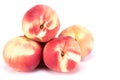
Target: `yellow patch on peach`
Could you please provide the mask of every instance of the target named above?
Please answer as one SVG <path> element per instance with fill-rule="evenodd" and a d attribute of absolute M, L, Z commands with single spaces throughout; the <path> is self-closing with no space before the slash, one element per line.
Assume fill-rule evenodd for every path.
<path fill-rule="evenodd" d="M 51 25 L 49 25 L 51 26 L 47 28 L 50 30 L 53 30 L 55 28 L 58 23 L 58 18 L 54 13 L 53 15 L 48 21 L 48 22 L 52 21 Z"/>
<path fill-rule="evenodd" d="M 25 45 L 21 45 L 23 44 L 28 42 L 25 41 L 21 38 L 15 38 L 11 41 L 7 43 L 9 44 L 6 45 L 10 45 L 5 48 L 8 50 L 5 50 L 6 52 L 7 53 L 11 52 L 11 54 L 8 54 L 5 56 L 9 56 L 13 57 L 25 55 L 30 55 L 34 54 L 34 50 L 32 49 L 27 50 L 28 48 L 27 47 L 31 48 L 29 47 L 31 46 L 27 44 Z M 23 43 L 21 44 L 20 41 L 23 41 Z M 15 46 L 16 46 L 16 47 L 15 48 Z"/>
<path fill-rule="evenodd" d="M 42 29 L 38 34 L 38 36 L 35 36 L 38 38 L 42 40 L 44 39 L 42 38 L 46 35 L 47 31 Z"/>
<path fill-rule="evenodd" d="M 68 59 L 75 61 L 76 63 L 80 63 L 81 57 L 81 56 L 72 52 L 66 52 L 65 58 L 66 57 Z"/>
<path fill-rule="evenodd" d="M 62 58 L 60 54 L 59 60 L 60 68 L 60 70 L 63 72 L 68 72 L 67 67 L 67 62 L 68 62 L 67 58 Z"/>

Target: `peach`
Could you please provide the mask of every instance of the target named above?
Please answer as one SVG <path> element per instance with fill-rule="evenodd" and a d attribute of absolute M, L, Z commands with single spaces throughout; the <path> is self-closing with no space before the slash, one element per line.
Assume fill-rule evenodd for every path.
<path fill-rule="evenodd" d="M 31 39 L 37 41 L 42 42 L 46 42 L 50 40 L 55 37 L 60 27 L 60 22 L 56 12 L 50 7 L 46 5 L 43 5 L 40 4 L 36 5 L 31 8 L 24 14 L 22 22 L 22 28 L 25 35 L 26 36 Z"/>
<path fill-rule="evenodd" d="M 13 70 L 23 72 L 31 71 L 35 69 L 39 64 L 41 60 L 42 49 L 40 45 L 36 42 L 27 38 L 23 36 L 17 36 L 19 37 L 15 37 L 9 41 L 8 41 L 4 47 L 3 52 L 3 58 L 8 66 L 12 68 Z"/>
<path fill-rule="evenodd" d="M 43 60 L 46 66 L 51 70 L 59 72 L 72 72 L 76 70 L 78 66 L 78 65 L 80 62 L 81 58 L 80 54 L 81 52 L 78 42 L 71 37 L 58 37 L 60 38 L 56 38 L 48 42 L 45 46 L 43 52 Z"/>
<path fill-rule="evenodd" d="M 89 55 L 93 49 L 94 43 L 93 35 L 91 33 L 88 29 L 82 26 L 78 25 L 74 25 L 70 26 L 63 30 L 59 35 L 59 37 L 67 36 L 71 36 L 73 38 L 79 43 L 81 50 L 81 55 L 82 59 Z"/>

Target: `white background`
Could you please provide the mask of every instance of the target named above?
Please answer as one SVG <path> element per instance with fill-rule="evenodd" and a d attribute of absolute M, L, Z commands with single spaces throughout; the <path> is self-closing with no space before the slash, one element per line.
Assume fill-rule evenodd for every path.
<path fill-rule="evenodd" d="M 102 79 L 109 80 L 107 79 L 114 80 L 120 80 L 120 31 L 119 26 L 120 28 L 120 4 L 119 0 L 63 0 L 65 1 L 59 0 L 25 0 L 1 0 L 0 3 L 0 80 L 104 80 Z M 2 58 L 2 54 L 3 48 L 6 42 L 13 37 L 18 36 L 23 34 L 21 26 L 21 21 L 23 16 L 26 11 L 36 4 L 44 4 L 48 5 L 54 9 L 57 13 L 59 17 L 61 23 L 61 27 L 59 32 L 58 33 L 65 28 L 74 24 L 79 24 L 86 27 L 86 28 L 90 30 L 94 37 L 95 43 L 94 48 L 91 54 L 80 64 L 79 68 L 76 72 L 72 73 L 59 73 L 48 70 L 48 71 L 44 69 L 39 69 L 38 71 L 26 73 L 22 73 L 11 71 L 9 67 L 7 66 L 6 65 Z"/>

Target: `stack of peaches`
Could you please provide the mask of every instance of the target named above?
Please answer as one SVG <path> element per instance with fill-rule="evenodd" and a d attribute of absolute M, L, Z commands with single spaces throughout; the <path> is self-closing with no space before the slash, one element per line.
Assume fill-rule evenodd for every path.
<path fill-rule="evenodd" d="M 93 36 L 92 35 L 89 30 L 86 29 L 86 28 L 76 24 L 70 26 L 61 31 L 56 37 L 56 35 L 60 29 L 60 21 L 58 16 L 54 10 L 50 7 L 46 5 L 38 4 L 29 9 L 24 15 L 22 21 L 22 28 L 24 35 L 19 36 L 15 37 L 7 42 L 4 47 L 3 52 L 3 58 L 7 65 L 13 69 L 13 70 L 21 72 L 26 72 L 35 70 L 38 65 L 43 61 L 46 66 L 51 70 L 59 72 L 71 72 L 76 71 L 80 63 L 80 61 L 90 54 L 93 48 L 94 42 Z"/>

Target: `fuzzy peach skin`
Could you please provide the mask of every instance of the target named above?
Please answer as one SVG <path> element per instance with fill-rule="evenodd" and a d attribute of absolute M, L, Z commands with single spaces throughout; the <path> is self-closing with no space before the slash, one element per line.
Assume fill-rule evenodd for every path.
<path fill-rule="evenodd" d="M 19 37 L 14 37 L 14 38 L 8 41 L 4 47 L 3 52 L 3 58 L 8 66 L 12 68 L 13 70 L 22 72 L 31 71 L 35 69 L 37 67 L 41 60 L 42 49 L 40 45 L 36 42 L 26 38 L 27 37 L 21 36 L 17 36 Z"/>
<path fill-rule="evenodd" d="M 22 28 L 25 35 L 26 36 L 31 39 L 35 40 L 36 41 L 42 42 L 46 42 L 50 40 L 55 37 L 60 27 L 60 23 L 57 13 L 50 7 L 46 5 L 43 5 L 39 4 L 37 5 L 36 5 L 31 8 L 24 14 L 22 22 Z"/>
<path fill-rule="evenodd" d="M 81 54 L 81 52 L 78 42 L 73 39 L 74 38 L 68 37 L 60 37 L 62 38 L 57 38 L 50 41 L 45 45 L 43 52 L 43 59 L 46 66 L 50 69 L 54 71 L 61 72 L 71 72 L 76 71 L 81 59 L 80 52 Z"/>
<path fill-rule="evenodd" d="M 93 36 L 90 31 L 86 28 L 82 26 L 78 25 L 73 25 L 71 26 L 70 26 L 63 30 L 59 35 L 59 37 L 67 36 L 71 36 L 73 38 L 79 43 L 81 50 L 81 55 L 82 59 L 89 55 L 93 49 L 94 44 L 94 40 Z"/>

